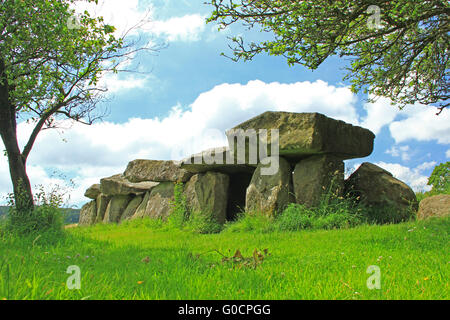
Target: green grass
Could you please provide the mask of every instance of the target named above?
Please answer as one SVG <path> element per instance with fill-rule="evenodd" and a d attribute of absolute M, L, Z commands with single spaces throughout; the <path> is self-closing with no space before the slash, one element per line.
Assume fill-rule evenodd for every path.
<path fill-rule="evenodd" d="M 0 299 L 363 299 L 449 299 L 449 243 L 450 217 L 425 221 L 407 222 L 395 225 L 366 225 L 348 229 L 283 232 L 258 232 L 232 229 L 232 225 L 219 234 L 197 234 L 190 231 L 172 229 L 159 222 L 146 219 L 117 225 L 99 225 L 88 227 L 68 229 L 66 236 L 51 241 L 46 235 L 21 238 L 4 233 L 0 237 Z M 222 257 L 218 252 L 230 258 L 238 248 L 244 257 L 251 257 L 255 248 L 260 250 L 267 249 L 270 254 L 256 267 L 240 263 L 222 262 Z M 67 267 L 75 264 L 81 268 L 81 290 L 70 290 L 66 287 Z M 369 276 L 366 271 L 371 264 L 381 268 L 381 289 L 368 290 L 366 283 Z"/>

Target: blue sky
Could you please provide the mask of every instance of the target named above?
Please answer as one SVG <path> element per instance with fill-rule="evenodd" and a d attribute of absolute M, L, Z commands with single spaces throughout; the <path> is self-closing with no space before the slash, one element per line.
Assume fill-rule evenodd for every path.
<path fill-rule="evenodd" d="M 203 4 L 204 0 L 131 0 L 127 1 L 107 0 L 104 5 L 93 10 L 122 31 L 132 25 L 148 10 L 151 21 L 139 32 L 156 43 L 166 43 L 167 47 L 154 54 L 137 56 L 129 67 L 138 67 L 144 74 L 125 73 L 104 78 L 103 85 L 109 89 L 107 106 L 110 112 L 106 118 L 90 127 L 64 122 L 61 129 L 42 132 L 29 158 L 28 169 L 32 185 L 67 185 L 70 178 L 74 183 L 68 204 L 79 206 L 88 200 L 83 197 L 84 190 L 102 177 L 122 172 L 129 161 L 137 158 L 158 159 L 178 159 L 207 148 L 226 144 L 224 131 L 251 117 L 267 111 L 320 112 L 328 116 L 371 129 L 376 135 L 374 151 L 370 157 L 345 161 L 348 173 L 366 160 L 375 163 L 386 169 L 418 191 L 426 189 L 426 180 L 435 165 L 450 160 L 450 113 L 447 109 L 437 118 L 433 108 L 418 105 L 408 106 L 403 112 L 390 105 L 388 100 L 381 98 L 374 104 L 367 103 L 363 94 L 353 95 L 349 89 L 349 83 L 343 81 L 345 61 L 332 57 L 313 72 L 301 66 L 289 67 L 284 58 L 260 55 L 250 62 L 234 62 L 220 55 L 221 51 L 230 54 L 228 36 L 242 34 L 252 40 L 271 36 L 235 26 L 219 33 L 215 23 L 205 24 L 205 18 L 213 8 Z M 6 160 L 3 156 L 0 160 L 0 193 L 3 197 L 11 188 Z M 19 136 L 22 144 L 30 130 L 30 125 L 20 123 Z M 77 11 L 85 8 L 78 2 Z"/>

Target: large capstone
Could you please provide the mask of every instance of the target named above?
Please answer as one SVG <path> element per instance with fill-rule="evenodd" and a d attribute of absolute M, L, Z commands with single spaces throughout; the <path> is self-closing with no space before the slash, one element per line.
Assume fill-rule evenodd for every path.
<path fill-rule="evenodd" d="M 361 203 L 365 205 L 369 210 L 362 212 L 369 215 L 370 218 L 378 222 L 384 223 L 391 222 L 396 223 L 410 218 L 413 212 L 417 211 L 418 204 L 414 191 L 405 183 L 397 179 L 389 172 L 371 163 L 365 162 L 345 181 L 345 192 L 347 196 L 356 199 Z"/>
<path fill-rule="evenodd" d="M 196 174 L 186 183 L 184 191 L 188 208 L 191 214 L 201 214 L 206 217 L 210 218 L 210 220 L 221 224 L 225 223 L 226 219 L 228 195 L 229 183 L 229 177 L 225 174 L 217 172 L 208 172 Z"/>
<path fill-rule="evenodd" d="M 141 194 L 150 190 L 158 184 L 158 182 L 148 181 L 135 183 L 131 182 L 121 175 L 122 174 L 118 174 L 107 178 L 100 179 L 100 189 L 102 194 L 111 196 L 124 195 L 137 194 Z"/>
<path fill-rule="evenodd" d="M 95 223 L 96 215 L 97 214 L 96 201 L 94 200 L 85 204 L 81 209 L 79 219 L 79 223 L 77 223 L 81 226 L 86 225 L 91 225 Z"/>
<path fill-rule="evenodd" d="M 256 169 L 253 175 L 249 186 L 246 191 L 246 212 L 254 212 L 272 216 L 282 212 L 289 203 L 293 202 L 291 176 L 292 172 L 290 164 L 283 158 L 279 157 L 270 157 L 267 159 L 263 159 Z M 276 172 L 264 172 L 274 165 L 276 163 L 278 163 Z"/>
<path fill-rule="evenodd" d="M 119 222 L 122 215 L 127 206 L 132 198 L 130 195 L 117 195 L 113 197 L 112 198 L 108 204 L 103 221 L 107 223 L 115 223 Z"/>
<path fill-rule="evenodd" d="M 180 163 L 173 161 L 147 160 L 138 159 L 129 162 L 127 167 L 123 174 L 125 178 L 132 182 L 154 181 L 159 182 L 186 182 L 193 174 L 181 168 Z"/>
<path fill-rule="evenodd" d="M 262 159 L 265 155 L 276 155 L 276 143 L 271 143 L 272 139 L 278 142 L 280 155 L 292 162 L 313 155 L 329 153 L 344 159 L 366 157 L 372 153 L 375 135 L 369 130 L 337 120 L 329 118 L 322 114 L 318 113 L 266 112 L 226 131 L 230 149 L 234 151 L 234 156 L 237 160 L 243 159 L 244 163 L 253 163 Z M 245 159 L 240 155 L 240 151 L 245 155 Z M 279 131 L 272 132 L 271 129 L 275 129 Z"/>
<path fill-rule="evenodd" d="M 343 195 L 344 187 L 344 163 L 341 159 L 331 155 L 317 155 L 301 160 L 295 165 L 293 176 L 293 185 L 296 202 L 311 207 L 315 207 L 319 205 L 321 201 L 325 201 L 329 198 L 337 198 Z"/>
<path fill-rule="evenodd" d="M 95 200 L 100 193 L 101 193 L 100 188 L 100 184 L 95 184 L 93 185 L 87 189 L 84 195 L 84 196 L 88 198 L 93 199 Z"/>

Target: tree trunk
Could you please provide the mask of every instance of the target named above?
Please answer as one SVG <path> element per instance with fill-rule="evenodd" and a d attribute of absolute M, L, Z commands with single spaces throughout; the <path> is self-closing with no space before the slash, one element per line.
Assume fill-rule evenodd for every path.
<path fill-rule="evenodd" d="M 29 212 L 34 208 L 33 197 L 30 182 L 26 172 L 26 160 L 21 153 L 18 145 L 16 127 L 16 112 L 15 108 L 11 103 L 9 99 L 9 92 L 8 81 L 5 72 L 4 60 L 0 59 L 0 134 L 6 149 L 9 164 L 10 174 L 13 185 L 15 204 L 17 210 L 24 213 Z"/>

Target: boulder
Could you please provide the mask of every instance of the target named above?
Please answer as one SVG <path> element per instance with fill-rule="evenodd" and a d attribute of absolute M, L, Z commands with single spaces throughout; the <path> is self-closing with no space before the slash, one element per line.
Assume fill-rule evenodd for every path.
<path fill-rule="evenodd" d="M 154 181 L 159 182 L 187 182 L 192 175 L 193 174 L 180 167 L 180 163 L 172 161 L 146 160 L 139 159 L 129 162 L 127 167 L 123 174 L 125 178 L 132 182 Z"/>
<path fill-rule="evenodd" d="M 99 223 L 103 221 L 107 207 L 111 199 L 111 196 L 107 196 L 103 194 L 99 194 L 97 197 L 96 204 L 97 202 L 97 208 L 96 223 Z"/>
<path fill-rule="evenodd" d="M 226 174 L 247 173 L 253 173 L 256 167 L 254 166 L 243 164 L 237 164 L 228 147 L 219 147 L 205 150 L 199 153 L 193 155 L 181 161 L 181 167 L 192 173 L 202 173 L 210 171 L 221 172 Z"/>
<path fill-rule="evenodd" d="M 420 202 L 417 217 L 420 220 L 426 219 L 432 217 L 441 217 L 450 215 L 450 194 L 441 194 L 439 195 L 431 196 L 424 199 Z"/>
<path fill-rule="evenodd" d="M 175 184 L 172 182 L 162 182 L 150 192 L 150 194 L 145 211 L 145 217 L 167 219 L 168 215 L 170 214 L 171 204 L 174 198 L 174 188 Z"/>
<path fill-rule="evenodd" d="M 95 200 L 100 193 L 101 193 L 100 188 L 100 184 L 95 184 L 93 185 L 87 189 L 84 195 L 86 197 Z"/>
<path fill-rule="evenodd" d="M 158 184 L 158 182 L 148 181 L 143 182 L 135 183 L 129 181 L 119 173 L 110 177 L 101 179 L 100 182 L 100 189 L 102 194 L 110 196 L 126 195 L 135 194 L 141 194 L 150 190 Z"/>
<path fill-rule="evenodd" d="M 292 172 L 290 164 L 283 158 L 279 156 L 278 161 L 279 165 L 276 174 L 263 174 L 263 169 L 268 167 L 268 164 L 264 164 L 265 160 L 260 163 L 253 174 L 250 184 L 246 191 L 246 212 L 256 212 L 269 215 L 274 215 L 283 211 L 289 203 L 294 201 L 292 194 L 292 179 L 291 181 Z"/>
<path fill-rule="evenodd" d="M 317 113 L 266 112 L 227 131 L 227 136 L 230 148 L 234 153 L 234 157 L 238 156 L 239 149 L 244 150 L 246 158 L 245 163 L 250 160 L 249 155 L 254 153 L 249 150 L 252 145 L 256 148 L 256 143 L 261 146 L 261 142 L 270 141 L 271 137 L 270 129 L 278 129 L 279 154 L 292 162 L 313 155 L 328 153 L 333 154 L 343 159 L 366 157 L 372 153 L 375 135 L 369 130 L 337 120 L 329 118 L 322 114 Z M 245 147 L 239 146 L 239 138 L 243 142 L 246 135 L 251 136 L 256 134 L 256 139 L 248 137 L 245 141 Z M 267 151 L 267 156 L 276 155 L 272 150 L 272 143 L 264 144 L 271 151 Z M 269 140 L 265 138 L 261 129 L 266 129 Z M 261 159 L 258 149 L 254 156 L 258 155 L 257 160 Z"/>
<path fill-rule="evenodd" d="M 344 189 L 344 163 L 341 159 L 331 155 L 317 155 L 299 161 L 295 166 L 293 176 L 293 186 L 296 202 L 296 203 L 303 204 L 309 207 L 317 207 L 324 198 L 328 195 L 332 195 L 336 197 L 342 196 Z"/>
<path fill-rule="evenodd" d="M 131 219 L 134 214 L 135 214 L 137 209 L 140 205 L 141 204 L 144 197 L 143 195 L 137 195 L 130 201 L 122 214 L 120 218 L 120 222 Z"/>
<path fill-rule="evenodd" d="M 85 204 L 81 209 L 79 219 L 79 223 L 77 223 L 81 226 L 86 225 L 90 225 L 94 224 L 96 217 L 97 210 L 96 205 L 96 201 L 94 200 Z"/>
<path fill-rule="evenodd" d="M 403 182 L 397 179 L 389 172 L 371 163 L 365 162 L 345 181 L 345 195 L 356 199 L 368 208 L 373 210 L 367 210 L 368 214 L 375 214 L 374 219 L 379 222 L 398 222 L 407 219 L 411 216 L 411 212 L 417 210 L 417 200 L 414 191 L 407 185 Z"/>
<path fill-rule="evenodd" d="M 224 224 L 226 220 L 228 195 L 229 183 L 229 179 L 228 175 L 218 172 L 207 172 L 193 175 L 190 180 L 186 184 L 184 190 L 187 206 L 191 214 L 201 214 L 220 224 Z"/>
<path fill-rule="evenodd" d="M 131 219 L 142 218 L 145 216 L 146 208 L 150 197 L 151 191 L 147 191 L 143 196 L 143 198 L 140 204 L 136 210 L 134 214 L 131 218 Z"/>
<path fill-rule="evenodd" d="M 104 219 L 103 221 L 107 223 L 111 223 L 111 222 L 115 223 L 119 222 L 122 215 L 127 206 L 132 198 L 132 196 L 128 195 L 117 195 L 113 197 L 112 197 L 106 209 Z"/>

